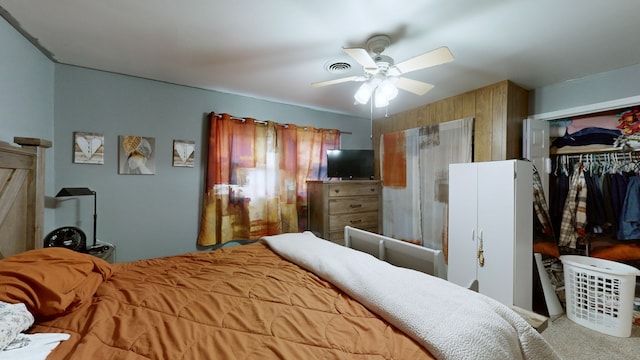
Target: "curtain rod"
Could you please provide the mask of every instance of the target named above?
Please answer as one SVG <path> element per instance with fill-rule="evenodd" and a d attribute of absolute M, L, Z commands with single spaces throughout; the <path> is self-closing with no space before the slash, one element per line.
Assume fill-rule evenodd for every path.
<path fill-rule="evenodd" d="M 240 120 L 244 123 L 247 119 L 247 118 L 235 116 L 230 116 L 230 119 L 235 120 Z M 268 122 L 268 121 L 252 119 L 256 123 L 265 124 L 265 126 Z M 278 126 L 284 126 L 282 127 L 288 128 L 288 124 L 283 124 L 275 122 L 274 123 Z M 352 134 L 352 132 L 342 131 L 338 129 L 341 135 L 342 134 Z M 303 127 L 303 128 L 306 132 L 307 128 L 308 127 L 304 126 Z M 220 114 L 216 114 L 216 116 L 221 116 Z M 334 130 L 332 129 L 326 129 L 329 130 Z"/>

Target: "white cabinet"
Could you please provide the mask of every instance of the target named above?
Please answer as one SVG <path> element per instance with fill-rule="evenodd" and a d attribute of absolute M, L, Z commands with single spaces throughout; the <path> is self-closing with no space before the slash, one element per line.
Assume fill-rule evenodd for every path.
<path fill-rule="evenodd" d="M 449 232 L 448 255 L 448 280 L 459 285 L 474 289 L 507 305 L 515 305 L 528 310 L 532 310 L 532 269 L 533 203 L 532 166 L 530 162 L 518 160 L 499 161 L 457 164 L 451 164 L 449 168 Z"/>

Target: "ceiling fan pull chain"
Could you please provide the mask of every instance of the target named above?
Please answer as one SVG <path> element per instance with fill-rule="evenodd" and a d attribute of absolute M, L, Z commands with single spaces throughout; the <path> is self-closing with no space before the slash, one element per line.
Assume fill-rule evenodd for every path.
<path fill-rule="evenodd" d="M 374 142 L 373 141 L 373 105 L 373 101 L 370 101 L 370 141 Z"/>

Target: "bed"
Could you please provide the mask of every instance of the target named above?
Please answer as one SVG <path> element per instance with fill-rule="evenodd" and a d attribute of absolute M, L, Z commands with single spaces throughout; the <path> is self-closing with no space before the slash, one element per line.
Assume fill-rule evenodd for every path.
<path fill-rule="evenodd" d="M 0 258 L 35 248 L 42 247 L 44 208 L 44 178 L 45 152 L 51 145 L 50 141 L 35 138 L 15 137 L 14 142 L 22 146 L 19 147 L 0 141 Z"/>
<path fill-rule="evenodd" d="M 63 359 L 323 359 L 552 359 L 558 357 L 538 332 L 509 308 L 486 297 L 425 273 L 438 272 L 441 254 L 428 252 L 424 256 L 429 265 L 418 271 L 384 262 L 379 257 L 411 267 L 416 259 L 404 263 L 402 253 L 420 253 L 377 235 L 353 229 L 345 229 L 354 249 L 339 246 L 307 232 L 275 235 L 250 244 L 161 258 L 111 264 L 91 255 L 60 248 L 37 249 L 37 241 L 24 226 L 24 234 L 1 240 L 24 242 L 0 260 L 0 301 L 16 306 L 22 305 L 34 320 L 22 334 L 33 336 L 65 336 L 48 341 L 56 343 L 41 354 L 29 349 L 36 341 L 24 347 L 0 353 L 0 358 L 8 358 L 11 351 L 22 351 L 32 358 Z M 373 239 L 378 251 L 376 257 L 366 253 L 373 251 L 371 245 L 361 245 L 368 238 Z M 14 149 L 1 146 L 0 159 L 11 157 Z M 44 204 L 28 205 L 30 215 L 39 211 Z M 10 163 L 2 162 L 2 171 L 10 171 Z M 356 250 L 360 245 L 371 251 Z"/>

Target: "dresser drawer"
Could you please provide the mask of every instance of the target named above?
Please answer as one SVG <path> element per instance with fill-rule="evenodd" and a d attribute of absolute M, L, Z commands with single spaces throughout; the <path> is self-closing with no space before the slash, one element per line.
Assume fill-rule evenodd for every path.
<path fill-rule="evenodd" d="M 329 215 L 348 213 L 377 211 L 379 207 L 379 198 L 376 196 L 361 196 L 359 197 L 355 197 L 333 198 L 329 199 Z"/>
<path fill-rule="evenodd" d="M 378 222 L 378 214 L 377 210 L 372 212 L 352 213 L 345 214 L 329 215 L 329 230 L 330 232 L 344 229 L 344 226 L 350 226 L 360 228 L 375 226 L 377 226 Z"/>
<path fill-rule="evenodd" d="M 351 196 L 374 195 L 378 195 L 380 192 L 380 185 L 373 183 L 355 183 L 349 184 L 349 180 L 341 183 L 330 184 L 328 194 L 330 198 L 334 197 Z"/>

